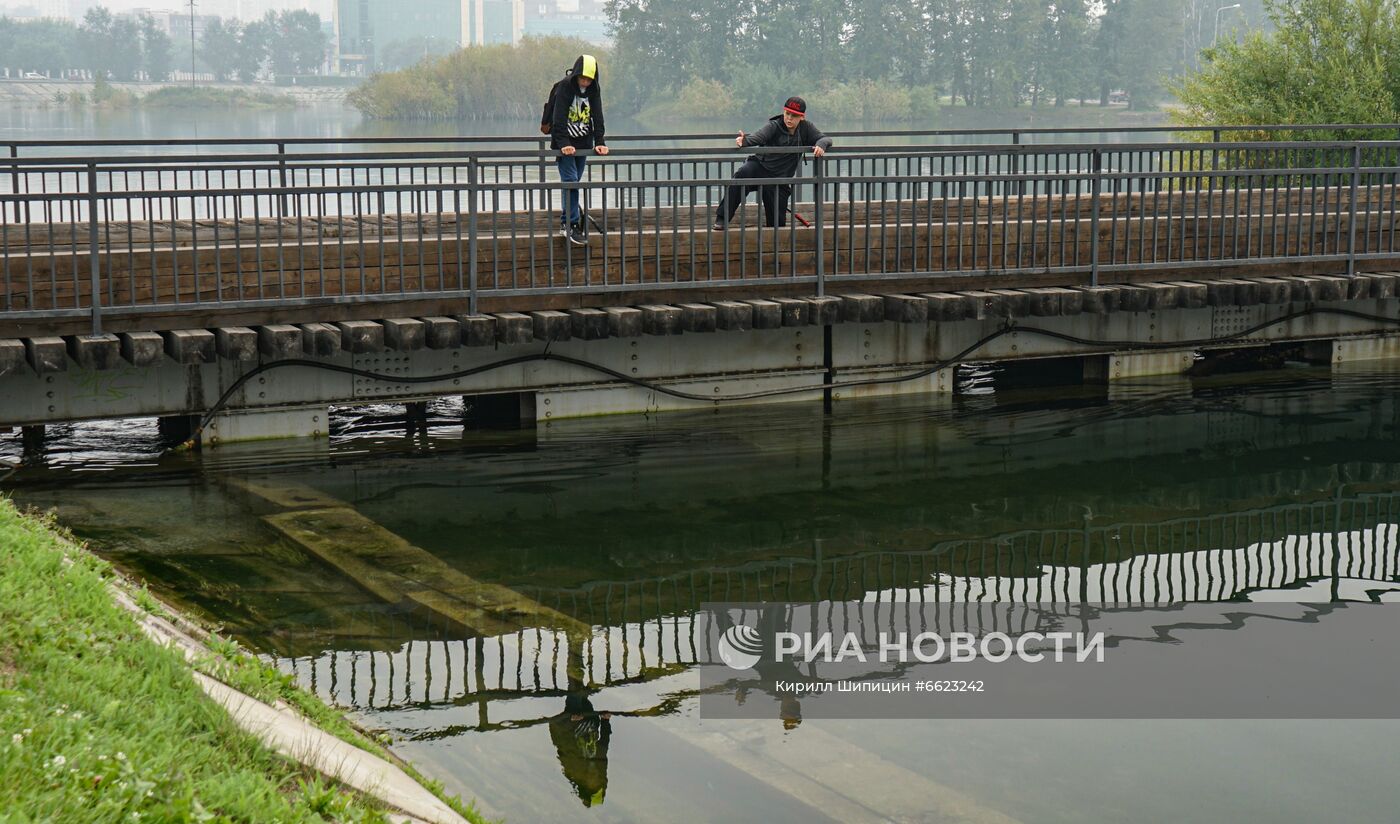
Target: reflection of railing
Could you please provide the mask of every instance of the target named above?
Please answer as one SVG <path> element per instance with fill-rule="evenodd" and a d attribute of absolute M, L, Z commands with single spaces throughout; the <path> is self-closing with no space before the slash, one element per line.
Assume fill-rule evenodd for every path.
<path fill-rule="evenodd" d="M 543 627 L 498 637 L 454 641 L 411 619 L 386 632 L 409 640 L 393 651 L 327 651 L 311 656 L 277 659 L 277 665 L 337 704 L 364 708 L 478 701 L 529 695 L 557 697 L 575 685 L 601 686 L 649 681 L 711 659 L 707 639 L 717 633 L 710 617 L 700 609 L 703 602 L 827 602 L 826 620 L 834 627 L 851 625 L 851 601 L 961 604 L 946 632 L 967 627 L 1022 632 L 1061 606 L 1086 602 L 1119 606 L 1229 600 L 1263 590 L 1291 590 L 1314 581 L 1330 583 L 1329 597 L 1339 596 L 1338 584 L 1348 580 L 1387 582 L 1400 581 L 1400 493 L 1340 495 L 1330 500 L 1150 523 L 1088 526 L 1080 530 L 1027 530 L 984 540 L 948 542 L 921 552 L 870 552 L 845 557 L 793 559 L 698 571 L 642 581 L 599 582 L 572 589 L 535 589 L 525 594 L 594 626 L 590 638 L 574 638 Z M 1020 612 L 992 608 L 1009 602 L 1035 606 Z"/>
<path fill-rule="evenodd" d="M 399 300 L 413 296 L 462 297 L 474 304 L 478 296 L 746 285 L 779 281 L 809 285 L 818 292 L 843 279 L 959 273 L 1087 274 L 1093 283 L 1102 273 L 1306 259 L 1347 265 L 1396 255 L 1394 208 L 1400 142 L 998 145 L 914 148 L 848 145 L 813 164 L 805 177 L 745 181 L 794 190 L 796 218 L 768 227 L 747 209 L 728 231 L 711 231 L 715 208 L 744 152 L 733 149 L 621 149 L 592 163 L 583 183 L 560 183 L 545 151 L 500 150 L 0 159 L 0 245 L 0 316 L 43 318 L 91 314 L 97 330 L 103 314 L 140 314 L 171 307 Z M 582 189 L 595 234 L 588 248 L 555 242 L 561 196 Z"/>

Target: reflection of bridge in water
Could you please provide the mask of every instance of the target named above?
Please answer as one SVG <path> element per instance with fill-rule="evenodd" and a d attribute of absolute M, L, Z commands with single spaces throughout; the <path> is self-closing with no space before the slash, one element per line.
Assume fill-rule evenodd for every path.
<path fill-rule="evenodd" d="M 1022 530 L 988 538 L 950 541 L 916 552 L 880 551 L 825 557 L 819 544 L 810 556 L 704 568 L 641 580 L 596 581 L 574 588 L 536 588 L 523 594 L 591 626 L 591 638 L 573 637 L 547 626 L 525 627 L 512 634 L 456 640 L 415 617 L 382 618 L 384 636 L 408 640 L 390 649 L 334 649 L 307 656 L 277 658 L 277 665 L 335 704 L 362 709 L 448 704 L 480 704 L 479 729 L 539 723 L 507 710 L 505 722 L 488 721 L 486 704 L 503 699 L 564 696 L 572 689 L 594 689 L 667 680 L 665 691 L 652 695 L 642 713 L 663 712 L 674 706 L 676 694 L 693 694 L 691 682 L 672 680 L 692 665 L 709 662 L 714 629 L 705 602 L 831 601 L 830 620 L 839 621 L 843 602 L 961 603 L 953 621 L 966 627 L 1014 633 L 1031 629 L 1047 610 L 1078 603 L 1161 605 L 1186 601 L 1244 600 L 1285 596 L 1301 601 L 1378 600 L 1400 576 L 1395 539 L 1400 516 L 1400 492 L 1346 494 L 1309 502 L 1144 523 L 1087 524 L 1081 529 Z M 1037 607 L 1003 614 L 988 606 L 1009 602 Z M 1022 623 L 1006 627 L 987 623 L 999 615 L 1019 615 Z"/>

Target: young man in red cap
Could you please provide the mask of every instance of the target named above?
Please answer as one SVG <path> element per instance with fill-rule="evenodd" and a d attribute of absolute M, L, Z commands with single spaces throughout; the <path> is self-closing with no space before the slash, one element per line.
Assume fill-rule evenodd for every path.
<path fill-rule="evenodd" d="M 773 117 L 756 132 L 748 135 L 740 131 L 735 141 L 737 147 L 813 147 L 813 156 L 821 158 L 833 142 L 806 119 L 806 104 L 803 98 L 794 96 L 786 100 L 781 114 Z M 763 204 L 767 226 L 785 226 L 788 201 L 791 195 L 791 186 L 766 185 L 758 186 L 735 185 L 730 187 L 720 203 L 713 229 L 724 230 L 750 192 L 758 189 Z M 796 173 L 802 157 L 799 153 L 751 155 L 735 173 L 734 178 L 767 178 L 790 177 Z"/>

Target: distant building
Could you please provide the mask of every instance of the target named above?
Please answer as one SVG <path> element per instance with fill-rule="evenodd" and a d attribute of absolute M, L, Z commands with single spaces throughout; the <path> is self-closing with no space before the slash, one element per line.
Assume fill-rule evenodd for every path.
<path fill-rule="evenodd" d="M 342 74 L 368 74 L 378 69 L 386 53 L 405 44 L 422 43 L 426 53 L 429 43 L 440 43 L 447 38 L 453 47 L 518 42 L 524 32 L 524 0 L 416 0 L 412 3 L 403 3 L 398 0 L 336 0 L 333 9 L 338 68 Z"/>
<path fill-rule="evenodd" d="M 609 21 L 605 17 L 594 15 L 560 13 L 552 16 L 527 19 L 524 28 L 524 34 L 531 37 L 558 36 L 576 37 L 597 45 L 608 45 L 612 42 L 608 26 Z"/>
<path fill-rule="evenodd" d="M 144 16 L 149 16 L 155 20 L 159 28 L 172 38 L 180 42 L 187 42 L 190 37 L 191 19 L 188 9 L 176 10 L 145 8 L 137 8 L 127 12 L 119 13 L 117 16 L 139 19 Z M 206 27 L 219 18 L 214 15 L 195 14 L 193 21 L 195 39 L 202 38 Z"/>

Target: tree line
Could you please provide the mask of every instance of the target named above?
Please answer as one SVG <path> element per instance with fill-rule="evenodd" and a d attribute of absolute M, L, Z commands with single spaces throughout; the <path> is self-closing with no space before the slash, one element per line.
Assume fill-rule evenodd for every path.
<path fill-rule="evenodd" d="M 624 97 L 650 101 L 676 98 L 697 82 L 719 84 L 735 96 L 740 107 L 797 89 L 819 90 L 839 84 L 899 86 L 945 97 L 958 104 L 998 108 L 1088 100 L 1107 105 L 1114 91 L 1123 91 L 1134 108 L 1151 108 L 1164 99 L 1167 79 L 1194 64 L 1195 54 L 1215 37 L 1217 19 L 1226 35 L 1243 24 L 1263 23 L 1263 0 L 1075 0 L 772 0 L 609 0 L 608 11 L 615 33 L 614 57 Z"/>
<path fill-rule="evenodd" d="M 0 18 L 0 66 L 15 72 L 36 72 L 57 78 L 78 71 L 92 77 L 116 80 L 167 80 L 176 69 L 188 69 L 190 60 L 188 40 L 174 40 L 150 15 L 116 15 L 100 5 L 89 10 L 80 23 L 50 19 L 27 21 Z M 237 78 L 248 82 L 265 71 L 286 75 L 319 73 L 329 45 L 318 14 L 299 11 L 269 12 L 262 18 L 246 23 L 215 18 L 207 24 L 196 50 L 196 68 L 221 80 Z"/>

